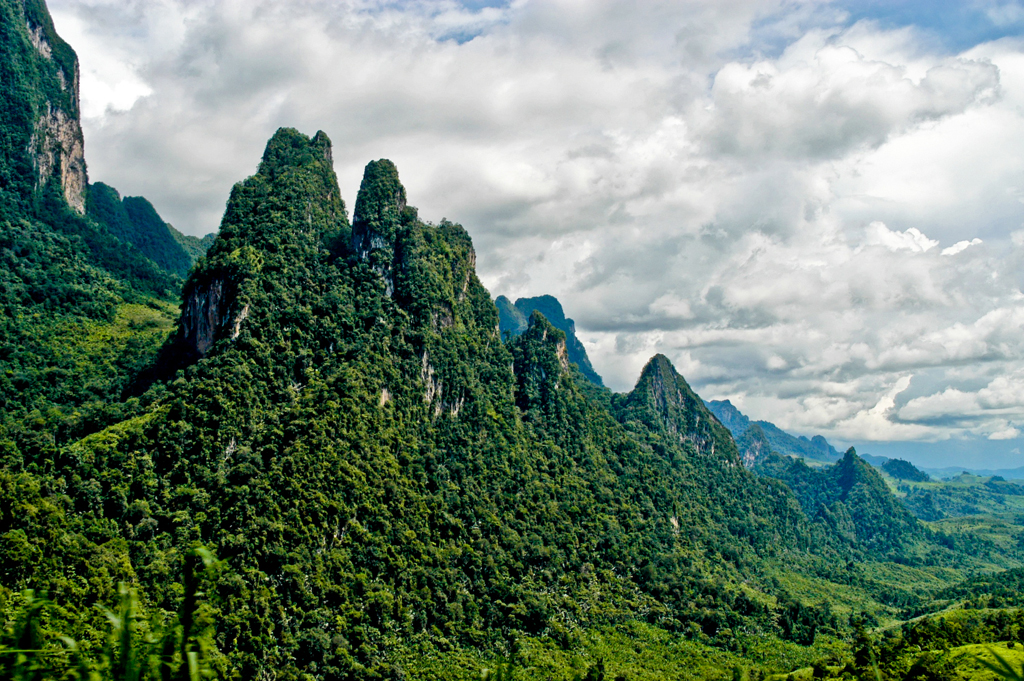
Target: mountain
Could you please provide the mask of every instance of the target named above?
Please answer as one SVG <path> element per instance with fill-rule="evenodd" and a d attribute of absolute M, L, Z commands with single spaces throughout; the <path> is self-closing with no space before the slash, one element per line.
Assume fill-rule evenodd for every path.
<path fill-rule="evenodd" d="M 329 139 L 282 128 L 269 142 L 256 175 L 234 186 L 218 236 L 184 285 L 181 314 L 172 338 L 186 364 L 173 381 L 154 386 L 133 416 L 61 447 L 51 465 L 44 450 L 19 449 L 15 466 L 61 476 L 65 511 L 42 526 L 11 517 L 4 521 L 37 547 L 32 560 L 8 554 L 9 589 L 28 583 L 69 596 L 63 607 L 70 622 L 89 611 L 94 593 L 69 591 L 64 575 L 83 559 L 69 547 L 114 547 L 119 575 L 143 588 L 147 602 L 170 612 L 180 598 L 171 579 L 196 541 L 213 547 L 233 576 L 208 588 L 216 603 L 226 671 L 246 677 L 268 673 L 322 677 L 385 674 L 409 646 L 494 646 L 506 632 L 569 643 L 588 628 L 639 620 L 727 642 L 740 627 L 803 643 L 840 626 L 827 607 L 799 601 L 758 566 L 771 559 L 798 568 L 811 555 L 830 560 L 855 555 L 870 538 L 832 534 L 820 519 L 808 519 L 788 487 L 744 469 L 731 436 L 663 355 L 651 359 L 631 392 L 597 405 L 578 387 L 565 334 L 535 310 L 524 333 L 504 344 L 496 331 L 498 311 L 475 274 L 472 242 L 459 224 L 424 224 L 408 204 L 395 167 L 386 159 L 368 163 L 350 227 L 333 172 Z M 46 483 L 34 491 L 33 504 L 56 503 Z M 84 534 L 88 540 L 54 543 L 45 536 Z"/>
<path fill-rule="evenodd" d="M 789 456 L 800 457 L 829 462 L 842 458 L 839 452 L 821 436 L 817 435 L 810 439 L 803 436 L 793 436 L 767 421 L 752 421 L 738 410 L 729 400 L 713 400 L 706 403 L 711 412 L 724 424 L 737 439 L 741 438 L 752 424 L 756 424 L 762 432 L 756 439 L 757 452 L 747 453 L 744 449 L 744 460 L 752 463 L 760 456 L 767 453 L 761 442 L 761 434 L 770 446 L 770 451 Z"/>
<path fill-rule="evenodd" d="M 823 473 L 769 454 L 763 476 L 745 468 L 733 437 L 663 355 L 652 357 L 629 393 L 616 394 L 585 379 L 573 361 L 571 325 L 552 298 L 510 306 L 527 319 L 518 336 L 502 339 L 499 309 L 477 276 L 474 243 L 462 225 L 421 221 L 391 160 L 367 163 L 350 221 L 334 172 L 330 139 L 283 127 L 268 141 L 255 174 L 232 187 L 220 229 L 182 284 L 129 243 L 69 199 L 59 172 L 19 194 L 8 184 L 0 230 L 0 577 L 0 647 L 20 654 L 0 657 L 0 676 L 31 678 L 111 677 L 180 678 L 379 679 L 472 678 L 499 656 L 510 658 L 522 678 L 600 678 L 625 675 L 626 659 L 640 677 L 726 678 L 741 664 L 762 676 L 844 651 L 851 611 L 879 624 L 984 563 L 974 559 L 970 537 L 937 535 L 903 512 L 879 475 L 852 452 Z M 34 0 L 1 0 L 0 69 L 23 71 L 25 88 L 57 67 L 41 47 L 46 7 Z M 107 191 L 110 219 L 133 221 L 130 209 Z M 17 167 L 22 148 L 9 147 L 4 168 Z M 13 92 L 31 104 L 48 90 Z M 4 108 L 4 129 L 35 120 L 10 117 Z M 139 224 L 160 227 L 152 212 Z M 133 645 L 153 656 L 132 657 Z"/>
<path fill-rule="evenodd" d="M 110 233 L 122 242 L 131 245 L 165 271 L 184 278 L 196 260 L 203 255 L 212 243 L 214 234 L 208 235 L 203 240 L 182 234 L 162 220 L 150 202 L 142 197 L 127 197 L 121 198 L 117 190 L 105 184 L 97 182 L 89 185 L 86 203 L 86 214 L 97 222 L 105 226 Z"/>
<path fill-rule="evenodd" d="M 839 462 L 822 470 L 809 468 L 802 460 L 774 453 L 757 464 L 754 469 L 759 474 L 782 481 L 793 491 L 808 516 L 825 522 L 832 531 L 876 555 L 894 556 L 908 551 L 914 541 L 926 535 L 924 529 L 893 495 L 879 473 L 850 448 Z"/>
<path fill-rule="evenodd" d="M 891 459 L 882 464 L 881 469 L 892 477 L 898 480 L 917 482 L 926 482 L 930 481 L 930 477 L 907 461 L 899 459 Z"/>
<path fill-rule="evenodd" d="M 180 281 L 160 268 L 131 245 L 123 243 L 104 226 L 85 214 L 88 183 L 79 117 L 78 92 L 79 73 L 76 53 L 57 35 L 44 3 L 33 0 L 0 2 L 0 188 L 0 346 L 0 459 L 8 467 L 22 460 L 23 451 L 48 452 L 51 460 L 59 446 L 120 420 L 136 407 L 123 401 L 133 395 L 135 377 L 150 369 L 175 317 L 172 301 Z"/>
<path fill-rule="evenodd" d="M 66 245 L 89 263 L 142 292 L 166 296 L 176 289 L 175 280 L 131 246 L 124 245 L 103 226 L 84 216 L 88 183 L 79 115 L 79 70 L 76 52 L 56 34 L 48 11 L 41 0 L 4 0 L 0 5 L 0 26 L 5 27 L 0 39 L 0 215 L 9 241 L 22 240 L 21 230 L 39 228 L 47 234 L 41 239 Z M 60 272 L 46 275 L 62 278 Z"/>
<path fill-rule="evenodd" d="M 773 451 L 771 444 L 760 425 L 752 424 L 744 430 L 735 440 L 741 455 L 743 463 L 747 468 L 751 468 L 756 464 L 766 459 Z"/>
<path fill-rule="evenodd" d="M 585 348 L 575 335 L 575 325 L 573 320 L 565 317 L 562 307 L 557 299 L 549 295 L 537 296 L 539 297 L 517 299 L 514 305 L 504 296 L 499 296 L 495 301 L 499 314 L 499 328 L 503 338 L 510 336 L 515 337 L 524 332 L 528 326 L 528 320 L 534 311 L 539 312 L 553 325 L 565 334 L 569 361 L 575 364 L 588 380 L 598 386 L 603 386 L 603 380 L 592 367 Z"/>
<path fill-rule="evenodd" d="M 183 234 L 167 222 L 167 227 L 171 232 L 175 239 L 184 250 L 193 264 L 201 257 L 205 255 L 214 242 L 216 235 L 215 233 L 209 233 L 201 238 L 190 235 Z"/>
<path fill-rule="evenodd" d="M 495 303 L 499 316 L 499 329 L 503 338 L 510 336 L 515 337 L 520 335 L 525 332 L 529 325 L 528 317 L 521 312 L 506 296 L 500 295 L 495 299 Z"/>

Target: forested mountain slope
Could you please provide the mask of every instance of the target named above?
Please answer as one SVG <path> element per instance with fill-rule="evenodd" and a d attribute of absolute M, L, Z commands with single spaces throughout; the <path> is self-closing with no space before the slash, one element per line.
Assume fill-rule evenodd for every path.
<path fill-rule="evenodd" d="M 811 517 L 821 519 L 836 533 L 863 547 L 869 554 L 893 557 L 906 551 L 912 541 L 922 536 L 925 530 L 894 496 L 879 473 L 869 464 L 858 457 L 851 447 L 839 462 L 819 471 L 809 467 L 801 460 L 772 454 L 754 468 L 760 474 L 783 481 L 793 490 L 805 512 Z"/>
<path fill-rule="evenodd" d="M 709 649 L 753 656 L 849 630 L 832 606 L 865 603 L 889 610 L 889 588 L 846 569 L 854 559 L 915 563 L 926 578 L 970 559 L 939 543 L 913 518 L 895 515 L 891 495 L 852 452 L 822 479 L 781 469 L 773 480 L 746 470 L 731 436 L 663 355 L 650 359 L 632 392 L 618 395 L 587 381 L 573 365 L 566 334 L 535 310 L 518 337 L 502 342 L 498 310 L 476 275 L 473 243 L 463 226 L 423 222 L 408 201 L 395 165 L 384 159 L 367 164 L 350 223 L 333 168 L 330 140 L 283 127 L 269 140 L 256 173 L 233 187 L 219 233 L 186 277 L 177 314 L 167 308 L 178 281 L 86 213 L 74 177 L 76 147 L 49 147 L 55 164 L 40 175 L 12 129 L 57 106 L 76 107 L 74 54 L 55 35 L 41 2 L 0 0 L 4 78 L 22 78 L 3 120 L 8 141 L 0 234 L 3 302 L 0 390 L 0 611 L 13 616 L 21 589 L 48 593 L 47 632 L 73 635 L 89 652 L 101 649 L 118 581 L 139 590 L 146 613 L 170 613 L 187 598 L 179 579 L 198 546 L 209 547 L 223 562 L 217 582 L 207 585 L 201 617 L 222 654 L 207 653 L 219 677 L 302 679 L 425 677 L 435 660 L 474 649 L 517 656 L 519 641 L 540 641 L 548 657 L 516 659 L 537 669 L 599 630 L 685 640 L 706 657 Z M 63 130 L 75 131 L 77 108 L 67 108 Z M 478 677 L 478 670 L 452 667 L 453 676 Z"/>
<path fill-rule="evenodd" d="M 757 555 L 776 555 L 781 548 L 835 550 L 809 527 L 787 489 L 744 471 L 731 440 L 662 356 L 654 360 L 622 407 L 624 426 L 581 395 L 569 370 L 564 334 L 535 314 L 526 333 L 506 347 L 498 337 L 496 308 L 474 274 L 472 243 L 458 224 L 425 225 L 406 204 L 394 167 L 385 160 L 369 164 L 350 229 L 331 166 L 328 140 L 282 129 L 269 143 L 258 173 L 234 188 L 218 239 L 186 285 L 177 339 L 195 360 L 146 414 L 70 446 L 55 470 L 76 505 L 127 546 L 127 556 L 154 602 L 170 606 L 164 575 L 194 540 L 212 545 L 238 577 L 223 587 L 224 627 L 232 662 L 247 676 L 269 667 L 325 673 L 386 665 L 388 647 L 422 634 L 481 642 L 506 629 L 565 636 L 578 627 L 640 616 L 673 628 L 692 622 L 708 633 L 743 623 L 778 632 L 771 596 L 739 586 L 757 573 L 749 567 Z M 39 584 L 54 577 L 25 568 Z"/>
<path fill-rule="evenodd" d="M 126 197 L 122 199 L 116 189 L 100 182 L 89 185 L 86 202 L 86 214 L 105 227 L 109 232 L 123 243 L 131 245 L 165 271 L 183 278 L 197 259 L 201 257 L 212 243 L 213 235 L 208 235 L 203 240 L 182 234 L 162 219 L 149 201 L 142 197 Z"/>
<path fill-rule="evenodd" d="M 58 37 L 44 5 L 39 0 L 1 0 L 0 5 L 0 293 L 0 455 L 7 471 L 16 469 L 24 451 L 53 453 L 61 445 L 125 417 L 134 407 L 121 401 L 130 395 L 133 378 L 149 366 L 174 319 L 168 302 L 179 282 L 84 213 L 87 182 L 78 107 L 78 64 L 74 51 Z"/>
<path fill-rule="evenodd" d="M 742 626 L 781 636 L 794 635 L 796 621 L 829 623 L 759 575 L 758 562 L 770 556 L 847 555 L 852 545 L 808 521 L 788 488 L 744 470 L 730 436 L 662 355 L 651 360 L 632 393 L 616 397 L 611 411 L 584 397 L 570 368 L 564 334 L 535 313 L 526 332 L 506 346 L 497 334 L 497 310 L 475 276 L 473 247 L 464 229 L 452 223 L 426 224 L 418 219 L 389 161 L 368 164 L 350 228 L 331 165 L 329 140 L 282 129 L 271 139 L 256 175 L 234 187 L 218 238 L 187 282 L 175 339 L 190 366 L 157 391 L 145 413 L 64 448 L 51 460 L 23 450 L 21 465 L 46 471 L 75 513 L 68 524 L 89 527 L 88 542 L 119 547 L 128 577 L 139 581 L 153 605 L 174 606 L 168 578 L 194 541 L 213 546 L 235 576 L 220 586 L 221 632 L 229 665 L 248 677 L 269 668 L 323 676 L 389 668 L 388 651 L 422 637 L 482 644 L 509 630 L 567 640 L 581 628 L 638 617 L 670 629 L 695 628 L 707 635 Z M 19 527 L 44 560 L 18 563 L 16 585 L 32 583 L 60 592 L 66 549 L 43 541 L 32 524 Z M 91 599 L 84 592 L 66 606 L 84 614 Z"/>

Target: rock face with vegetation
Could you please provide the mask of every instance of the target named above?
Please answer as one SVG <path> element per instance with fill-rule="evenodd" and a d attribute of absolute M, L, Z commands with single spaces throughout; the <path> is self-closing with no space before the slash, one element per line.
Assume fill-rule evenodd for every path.
<path fill-rule="evenodd" d="M 566 337 L 566 348 L 569 361 L 575 364 L 586 379 L 598 386 L 603 386 L 603 381 L 600 375 L 593 369 L 585 348 L 576 336 L 574 320 L 566 318 L 559 300 L 549 295 L 530 298 L 518 298 L 514 304 L 505 296 L 499 296 L 495 301 L 499 316 L 499 328 L 503 338 L 513 338 L 524 332 L 528 327 L 528 321 L 533 312 L 539 312 L 556 328 L 562 331 Z"/>
<path fill-rule="evenodd" d="M 5 151 L 5 162 L 0 170 L 0 190 L 7 202 L 13 201 L 24 206 L 26 201 L 50 189 L 59 194 L 71 209 L 80 214 L 85 211 L 85 192 L 87 184 L 83 137 L 79 120 L 79 68 L 76 54 L 57 34 L 49 14 L 41 0 L 5 0 L 0 6 L 0 20 L 7 29 L 0 41 L 0 91 L 2 95 L 5 125 L 0 130 L 0 145 Z"/>
<path fill-rule="evenodd" d="M 694 677 L 729 678 L 734 662 L 774 671 L 843 652 L 853 608 L 878 621 L 929 602 L 899 581 L 909 574 L 939 593 L 961 569 L 975 569 L 965 539 L 929 532 L 899 506 L 881 478 L 852 452 L 824 472 L 770 454 L 748 471 L 732 436 L 663 355 L 652 357 L 631 392 L 617 395 L 588 379 L 573 353 L 571 321 L 540 298 L 515 335 L 502 339 L 499 308 L 476 276 L 474 245 L 462 225 L 424 222 L 408 202 L 395 165 L 383 158 L 367 165 L 351 224 L 333 171 L 330 139 L 282 127 L 268 142 L 256 174 L 233 186 L 219 233 L 182 282 L 115 230 L 158 223 L 145 205 L 97 188 L 85 216 L 56 184 L 4 183 L 0 197 L 0 535 L 0 669 L 5 677 L 88 678 L 93 667 L 113 678 L 231 678 L 328 679 L 479 678 L 479 663 L 504 655 L 528 677 L 602 678 L 609 649 L 608 676 L 638 664 L 639 675 L 667 674 L 691 664 Z M 4 73 L 24 71 L 27 102 L 46 94 L 40 51 L 32 42 L 43 5 L 2 0 Z M 31 130 L 35 120 L 15 104 L 3 111 L 6 140 Z M 23 147 L 6 147 L 3 172 L 25 171 Z M 853 656 L 860 674 L 870 658 L 861 645 Z M 854 560 L 863 560 L 886 579 L 859 572 Z M 76 657 L 57 634 L 80 641 Z M 102 648 L 111 621 L 118 642 Z"/>

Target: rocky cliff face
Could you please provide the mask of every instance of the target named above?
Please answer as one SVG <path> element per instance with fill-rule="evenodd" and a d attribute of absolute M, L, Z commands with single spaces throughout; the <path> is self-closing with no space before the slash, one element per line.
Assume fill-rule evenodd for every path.
<path fill-rule="evenodd" d="M 208 356 L 220 340 L 235 340 L 248 331 L 258 335 L 264 331 L 288 326 L 292 323 L 280 320 L 310 302 L 299 302 L 301 296 L 314 294 L 308 289 L 314 273 L 322 264 L 319 259 L 328 257 L 328 247 L 340 238 L 349 241 L 348 221 L 332 165 L 330 139 L 320 131 L 312 139 L 291 128 L 280 128 L 268 143 L 256 175 L 234 186 L 221 229 L 203 260 L 191 271 L 185 283 L 178 338 L 187 361 Z M 263 277 L 266 271 L 275 272 L 274 277 Z"/>
<path fill-rule="evenodd" d="M 513 305 L 506 296 L 499 296 L 495 301 L 499 314 L 499 329 L 502 337 L 506 339 L 520 335 L 528 329 L 528 320 L 534 311 L 539 312 L 555 327 L 565 334 L 565 342 L 568 361 L 575 364 L 584 376 L 595 385 L 603 386 L 603 380 L 593 368 L 582 342 L 577 338 L 574 321 L 566 317 L 559 301 L 549 294 L 537 297 L 517 299 Z"/>
<path fill-rule="evenodd" d="M 84 152 L 84 141 L 79 118 L 79 67 L 77 58 L 71 50 L 56 34 L 49 16 L 41 16 L 26 7 L 26 27 L 29 41 L 43 61 L 43 71 L 58 83 L 58 90 L 47 95 L 37 108 L 37 117 L 27 150 L 36 176 L 36 189 L 41 189 L 51 182 L 58 182 L 65 200 L 71 208 L 80 214 L 85 214 L 85 196 L 88 183 Z"/>
<path fill-rule="evenodd" d="M 625 420 L 636 418 L 644 422 L 655 431 L 663 432 L 673 439 L 692 445 L 697 453 L 718 459 L 734 466 L 740 465 L 740 455 L 735 443 L 729 432 L 708 409 L 664 355 L 658 354 L 650 360 L 644 369 L 633 391 L 627 395 L 624 406 Z"/>
<path fill-rule="evenodd" d="M 766 458 L 771 452 L 771 445 L 760 425 L 754 424 L 748 427 L 739 437 L 735 438 L 744 464 L 747 468 L 751 468 Z"/>
<path fill-rule="evenodd" d="M 233 288 L 225 277 L 217 276 L 204 285 L 195 288 L 186 299 L 182 309 L 181 322 L 182 333 L 187 347 L 199 357 L 205 357 L 219 338 L 236 339 L 240 332 L 242 323 L 249 316 L 250 306 L 244 303 L 238 310 Z"/>

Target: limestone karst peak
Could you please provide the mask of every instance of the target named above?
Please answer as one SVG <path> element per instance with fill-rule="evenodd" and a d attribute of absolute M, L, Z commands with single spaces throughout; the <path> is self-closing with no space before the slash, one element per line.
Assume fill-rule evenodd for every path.
<path fill-rule="evenodd" d="M 219 340 L 237 338 L 243 329 L 243 323 L 259 312 L 250 299 L 252 292 L 246 282 L 259 280 L 266 264 L 266 285 L 288 288 L 287 273 L 292 271 L 290 264 L 300 253 L 315 259 L 337 242 L 348 240 L 348 221 L 331 161 L 331 143 L 325 133 L 319 132 L 311 138 L 292 128 L 280 128 L 268 142 L 256 175 L 234 186 L 218 236 L 201 266 L 193 270 L 184 288 L 181 333 L 186 357 L 205 357 Z"/>
<path fill-rule="evenodd" d="M 371 251 L 393 247 L 397 230 L 407 209 L 406 192 L 399 179 L 398 170 L 394 163 L 387 159 L 381 159 L 367 163 L 356 199 L 353 217 L 352 242 L 353 250 L 364 259 Z"/>

